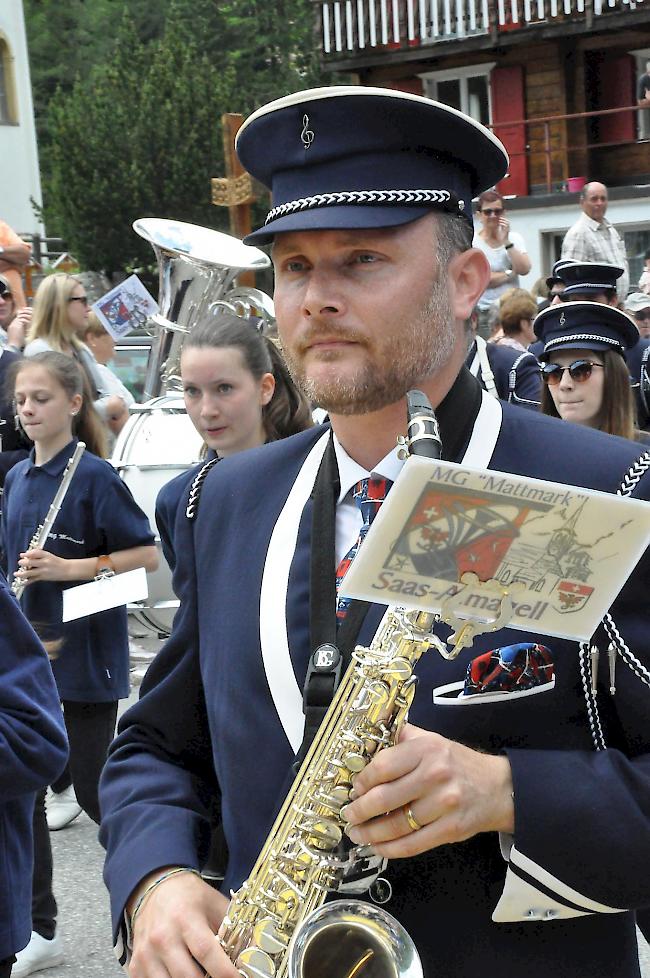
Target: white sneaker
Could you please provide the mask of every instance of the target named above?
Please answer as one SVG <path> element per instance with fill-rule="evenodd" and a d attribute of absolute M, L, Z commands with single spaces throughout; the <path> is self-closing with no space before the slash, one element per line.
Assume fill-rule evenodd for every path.
<path fill-rule="evenodd" d="M 16 959 L 11 972 L 12 978 L 25 978 L 32 973 L 56 966 L 62 963 L 64 958 L 62 943 L 57 933 L 51 941 L 44 938 L 36 932 L 32 932 L 30 941 L 26 948 L 16 954 Z"/>
<path fill-rule="evenodd" d="M 47 824 L 50 831 L 56 831 L 62 829 L 70 823 L 81 814 L 82 810 L 76 798 L 74 787 L 71 785 L 61 793 L 55 793 L 50 787 L 46 794 L 46 810 Z"/>

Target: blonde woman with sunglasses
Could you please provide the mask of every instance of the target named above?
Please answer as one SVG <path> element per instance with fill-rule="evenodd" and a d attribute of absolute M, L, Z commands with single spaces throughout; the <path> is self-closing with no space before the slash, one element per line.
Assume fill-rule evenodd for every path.
<path fill-rule="evenodd" d="M 89 303 L 83 283 L 73 276 L 59 273 L 46 277 L 40 284 L 34 299 L 33 316 L 24 351 L 26 357 L 49 351 L 59 352 L 73 357 L 83 369 L 87 382 L 86 396 L 92 401 L 102 420 L 128 417 L 128 407 L 123 399 L 106 388 L 93 355 L 82 339 L 88 325 Z"/>
<path fill-rule="evenodd" d="M 626 360 L 627 351 L 635 346 L 639 339 L 638 329 L 629 316 L 614 307 L 587 301 L 575 301 L 549 307 L 538 315 L 534 324 L 535 335 L 544 343 L 541 372 L 543 379 L 541 409 L 543 413 L 629 439 L 650 443 L 650 436 L 636 429 L 635 410 Z"/>

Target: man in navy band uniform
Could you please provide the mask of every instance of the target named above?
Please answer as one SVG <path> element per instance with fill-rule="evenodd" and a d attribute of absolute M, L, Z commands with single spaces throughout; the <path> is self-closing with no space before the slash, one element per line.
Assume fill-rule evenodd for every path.
<path fill-rule="evenodd" d="M 505 174 L 506 153 L 489 131 L 450 108 L 396 91 L 342 87 L 298 93 L 259 109 L 241 128 L 236 146 L 243 165 L 272 189 L 274 208 L 250 242 L 273 242 L 276 311 L 285 355 L 295 377 L 332 420 L 327 426 L 225 460 L 206 477 L 195 522 L 178 515 L 176 589 L 182 599 L 173 634 L 143 682 L 141 700 L 125 715 L 102 778 L 102 833 L 118 953 L 134 978 L 199 978 L 202 968 L 215 978 L 239 974 L 213 937 L 227 908 L 226 893 L 246 879 L 265 841 L 303 735 L 302 688 L 311 651 L 310 607 L 333 587 L 334 568 L 356 540 L 361 520 L 349 490 L 370 472 L 394 481 L 401 469 L 394 442 L 405 429 L 405 393 L 416 386 L 428 395 L 440 423 L 444 457 L 471 465 L 614 492 L 637 457 L 637 446 L 508 405 L 484 393 L 465 367 L 465 325 L 490 276 L 484 255 L 471 247 L 470 200 Z M 392 895 L 385 907 L 411 932 L 429 976 L 475 976 L 497 968 L 503 977 L 639 976 L 633 910 L 649 903 L 649 825 L 648 638 L 644 563 L 625 586 L 611 613 L 630 651 L 619 663 L 614 698 L 603 665 L 595 701 L 585 659 L 590 651 L 566 640 L 506 629 L 479 638 L 452 663 L 431 652 L 418 663 L 419 682 L 409 722 L 398 745 L 381 752 L 355 779 L 355 799 L 346 808 L 349 835 L 387 858 Z M 509 689 L 505 671 L 495 696 L 449 697 L 448 685 L 461 690 L 471 661 L 518 642 L 546 658 L 548 683 Z M 322 487 L 323 458 L 333 458 L 339 473 L 333 489 L 332 551 L 310 586 L 314 484 Z M 212 806 L 219 796 L 229 853 L 223 893 L 215 893 L 193 873 L 206 855 Z M 371 604 L 357 638 L 368 644 L 385 607 Z M 642 465 L 635 472 L 635 495 L 648 499 L 650 478 Z M 607 636 L 599 630 L 593 641 L 606 652 Z"/>
<path fill-rule="evenodd" d="M 482 387 L 494 396 L 530 410 L 539 410 L 541 390 L 539 364 L 535 355 L 529 352 L 518 352 L 512 348 L 489 343 L 479 336 L 474 336 L 468 351 L 465 362 L 472 375 L 476 377 Z"/>

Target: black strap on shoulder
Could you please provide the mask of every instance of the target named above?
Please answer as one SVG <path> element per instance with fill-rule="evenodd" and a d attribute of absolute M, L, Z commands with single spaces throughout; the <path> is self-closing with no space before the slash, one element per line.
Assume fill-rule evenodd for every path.
<path fill-rule="evenodd" d="M 370 606 L 369 602 L 355 600 L 350 603 L 346 616 L 337 633 L 336 612 L 335 549 L 336 507 L 340 490 L 340 485 L 333 438 L 329 439 L 317 476 L 312 495 L 312 517 L 310 571 L 310 637 L 312 649 L 303 691 L 303 711 L 305 715 L 305 727 L 303 741 L 294 762 L 295 771 L 300 766 L 318 730 L 331 703 L 342 676 L 351 661 L 351 654 L 365 616 Z"/>

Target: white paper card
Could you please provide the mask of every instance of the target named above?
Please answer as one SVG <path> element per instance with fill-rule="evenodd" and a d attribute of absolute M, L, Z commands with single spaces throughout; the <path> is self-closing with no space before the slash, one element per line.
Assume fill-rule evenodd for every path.
<path fill-rule="evenodd" d="M 158 305 L 135 273 L 112 289 L 93 304 L 92 309 L 106 329 L 115 339 L 119 339 L 139 327 L 143 326 L 148 318 L 158 311 Z"/>
<path fill-rule="evenodd" d="M 446 462 L 410 456 L 341 584 L 341 595 L 439 613 L 444 602 L 465 588 L 466 597 L 456 597 L 453 608 L 459 616 L 490 620 L 498 609 L 498 598 L 478 588 L 458 583 L 463 573 L 474 572 L 480 581 L 496 579 L 505 586 L 522 581 L 524 589 L 513 596 L 510 627 L 587 642 L 650 542 L 650 506 L 648 502 Z"/>
<path fill-rule="evenodd" d="M 136 601 L 146 599 L 148 595 L 147 576 L 144 568 L 137 569 L 119 574 L 102 577 L 94 581 L 63 590 L 63 622 L 70 621 Z"/>

